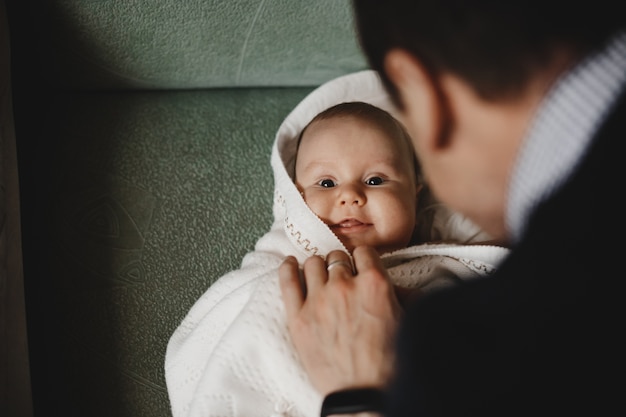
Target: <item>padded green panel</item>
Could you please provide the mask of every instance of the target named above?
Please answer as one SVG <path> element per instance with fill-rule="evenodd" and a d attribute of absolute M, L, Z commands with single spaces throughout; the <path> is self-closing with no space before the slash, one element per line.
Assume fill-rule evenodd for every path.
<path fill-rule="evenodd" d="M 355 36 L 350 0 L 247 0 L 227 1 L 187 0 L 183 1 L 147 0 L 46 0 L 44 8 L 40 2 L 31 10 L 42 11 L 39 49 L 48 53 L 43 62 L 55 84 L 94 88 L 196 88 L 234 86 L 314 86 L 337 76 L 367 67 Z"/>
<path fill-rule="evenodd" d="M 240 265 L 243 256 L 271 225 L 273 188 L 270 152 L 276 131 L 286 115 L 311 90 L 307 88 L 270 88 L 169 92 L 74 94 L 59 97 L 48 104 L 49 115 L 42 123 L 42 134 L 31 155 L 38 163 L 28 167 L 40 187 L 34 222 L 44 226 L 33 236 L 45 257 L 38 260 L 42 274 L 28 277 L 38 296 L 29 298 L 35 354 L 39 358 L 34 369 L 37 388 L 45 381 L 45 389 L 35 391 L 36 408 L 45 415 L 128 417 L 170 415 L 163 371 L 166 341 L 190 307 L 215 279 Z M 46 414 L 58 407 L 64 414 Z"/>

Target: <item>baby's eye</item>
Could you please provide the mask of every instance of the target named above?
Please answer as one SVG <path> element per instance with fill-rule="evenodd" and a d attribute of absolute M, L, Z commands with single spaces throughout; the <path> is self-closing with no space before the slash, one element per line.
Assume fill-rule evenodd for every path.
<path fill-rule="evenodd" d="M 325 188 L 331 188 L 335 186 L 336 185 L 334 181 L 330 179 L 324 179 L 319 182 L 319 185 Z"/>
<path fill-rule="evenodd" d="M 368 185 L 380 185 L 385 181 L 380 177 L 375 176 L 377 177 L 372 177 L 367 179 L 365 182 Z"/>

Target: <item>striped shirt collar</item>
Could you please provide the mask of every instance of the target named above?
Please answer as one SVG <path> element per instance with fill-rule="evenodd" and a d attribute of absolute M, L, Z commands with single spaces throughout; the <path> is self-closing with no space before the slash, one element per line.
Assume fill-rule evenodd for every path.
<path fill-rule="evenodd" d="M 511 177 L 506 212 L 507 227 L 514 245 L 522 238 L 530 215 L 537 205 L 549 197 L 571 174 L 591 143 L 595 133 L 604 120 L 625 84 L 626 78 L 626 33 L 622 33 L 613 39 L 605 48 L 582 61 L 561 77 L 552 88 L 540 106 L 523 144 Z"/>

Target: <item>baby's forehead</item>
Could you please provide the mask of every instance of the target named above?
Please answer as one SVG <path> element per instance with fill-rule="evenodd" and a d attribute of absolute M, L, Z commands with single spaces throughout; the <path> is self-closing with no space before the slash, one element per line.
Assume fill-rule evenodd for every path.
<path fill-rule="evenodd" d="M 315 139 L 311 140 L 310 139 L 331 132 L 352 127 L 374 131 L 378 133 L 375 137 L 377 141 L 384 141 L 380 145 L 402 155 L 406 155 L 410 159 L 413 154 L 413 149 L 409 138 L 394 120 L 384 124 L 380 119 L 368 117 L 368 115 L 356 114 L 342 114 L 320 119 L 314 119 L 307 127 L 302 134 L 300 140 L 300 144 L 306 139 L 308 146 L 315 145 Z M 364 135 L 363 140 L 371 139 L 374 136 Z M 337 136 L 337 140 L 341 140 L 341 136 Z"/>
<path fill-rule="evenodd" d="M 316 132 L 320 130 L 327 130 L 340 129 L 349 126 L 363 127 L 373 129 L 381 133 L 383 137 L 390 139 L 395 143 L 402 143 L 405 141 L 400 130 L 390 123 L 385 123 L 362 114 L 342 114 L 312 120 L 302 133 L 302 137 L 313 136 L 306 133 Z"/>
<path fill-rule="evenodd" d="M 391 131 L 383 126 L 365 118 L 365 117 L 348 116 L 338 116 L 317 120 L 309 125 L 302 137 L 298 149 L 299 159 L 305 157 L 308 161 L 312 158 L 316 160 L 320 158 L 320 152 L 335 161 L 337 155 L 328 155 L 328 151 L 332 153 L 341 148 L 343 140 L 348 148 L 356 151 L 355 157 L 360 158 L 358 149 L 376 149 L 376 161 L 395 165 L 400 164 L 404 167 L 404 160 L 412 165 L 413 153 L 411 146 L 407 144 L 407 138 L 402 137 L 399 133 Z M 354 152 L 341 153 L 342 158 L 350 158 Z M 370 164 L 373 160 L 369 155 L 366 161 Z M 351 129 L 356 126 L 356 132 Z"/>

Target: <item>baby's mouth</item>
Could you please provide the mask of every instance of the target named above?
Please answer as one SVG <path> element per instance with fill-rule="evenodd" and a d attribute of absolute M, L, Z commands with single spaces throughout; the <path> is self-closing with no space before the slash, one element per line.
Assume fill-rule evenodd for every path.
<path fill-rule="evenodd" d="M 343 234 L 359 232 L 373 225 L 371 224 L 362 222 L 356 219 L 350 218 L 352 219 L 347 219 L 343 220 L 337 224 L 331 225 L 331 229 L 339 234 Z"/>

